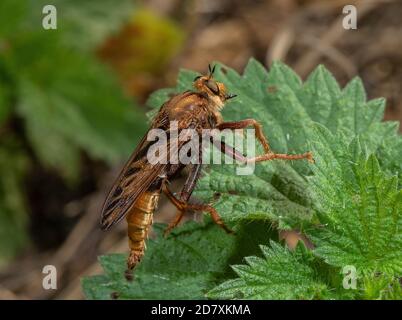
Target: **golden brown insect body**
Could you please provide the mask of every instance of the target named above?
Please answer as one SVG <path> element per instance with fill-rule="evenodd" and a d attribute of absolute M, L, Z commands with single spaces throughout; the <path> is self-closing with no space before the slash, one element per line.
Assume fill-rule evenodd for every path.
<path fill-rule="evenodd" d="M 128 263 L 129 268 L 133 267 L 139 262 L 145 251 L 145 241 L 148 236 L 149 230 L 151 226 L 154 212 L 157 207 L 160 195 L 160 190 L 156 190 L 154 191 L 149 191 L 145 192 L 137 199 L 132 208 L 128 213 L 126 217 L 128 228 L 128 233 L 130 253 L 127 264 Z"/>
<path fill-rule="evenodd" d="M 101 221 L 101 229 L 107 229 L 121 220 L 125 215 L 128 225 L 128 233 L 130 252 L 127 262 L 128 270 L 134 269 L 144 254 L 145 243 L 152 222 L 152 218 L 162 191 L 166 194 L 169 199 L 180 211 L 167 230 L 168 232 L 178 224 L 186 211 L 191 210 L 208 212 L 214 221 L 228 232 L 232 232 L 224 224 L 215 209 L 209 205 L 200 205 L 190 204 L 189 200 L 200 175 L 201 163 L 186 165 L 172 161 L 170 157 L 172 153 L 177 152 L 185 145 L 187 141 L 181 141 L 176 145 L 167 140 L 169 153 L 165 155 L 169 161 L 151 164 L 147 156 L 147 152 L 154 142 L 147 139 L 148 132 L 141 141 L 121 172 L 108 195 L 102 208 Z M 260 124 L 254 118 L 236 122 L 224 122 L 220 112 L 227 100 L 236 96 L 227 93 L 224 84 L 213 80 L 214 69 L 210 69 L 208 75 L 195 78 L 193 85 L 196 91 L 187 91 L 176 95 L 162 105 L 158 113 L 153 120 L 150 129 L 161 129 L 169 135 L 171 131 L 170 123 L 176 122 L 179 131 L 190 128 L 200 132 L 205 129 L 243 129 L 249 126 L 254 126 L 256 136 L 264 148 L 265 154 L 252 158 L 247 158 L 238 151 L 221 141 L 217 147 L 226 154 L 241 162 L 257 162 L 275 159 L 295 160 L 300 159 L 312 160 L 311 152 L 299 155 L 276 154 L 270 150 L 268 141 L 264 135 Z M 167 182 L 175 178 L 185 166 L 190 166 L 190 172 L 178 198 L 167 188 Z"/>

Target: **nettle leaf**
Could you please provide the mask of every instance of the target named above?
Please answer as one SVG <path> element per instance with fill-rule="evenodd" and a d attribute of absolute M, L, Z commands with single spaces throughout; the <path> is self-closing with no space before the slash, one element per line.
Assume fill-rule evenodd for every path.
<path fill-rule="evenodd" d="M 248 265 L 236 265 L 231 266 L 238 276 L 238 278 L 226 281 L 208 293 L 208 297 L 215 299 L 301 299 L 328 298 L 331 294 L 326 284 L 320 280 L 315 270 L 309 265 L 312 258 L 311 254 L 301 244 L 297 247 L 296 252 L 292 252 L 288 249 L 271 240 L 270 247 L 262 246 L 263 258 L 253 256 L 245 258 Z"/>
<path fill-rule="evenodd" d="M 316 155 L 316 164 L 313 168 L 314 175 L 311 179 L 313 194 L 319 213 L 319 217 L 322 227 L 314 228 L 308 231 L 317 247 L 314 251 L 316 255 L 324 259 L 328 264 L 338 267 L 353 265 L 361 275 L 371 272 L 378 272 L 390 275 L 402 275 L 402 190 L 398 189 L 398 178 L 385 173 L 381 170 L 377 158 L 372 154 L 367 158 L 367 149 L 357 138 L 348 145 L 345 136 L 334 136 L 324 127 L 317 125 L 314 130 L 315 134 L 311 144 Z"/>
<path fill-rule="evenodd" d="M 314 243 L 315 249 L 305 254 L 300 254 L 300 248 L 294 253 L 271 241 L 271 249 L 263 247 L 265 259 L 254 257 L 245 258 L 248 265 L 232 266 L 239 278 L 226 281 L 210 291 L 208 296 L 212 298 L 281 299 L 330 299 L 334 298 L 349 299 L 393 299 L 400 298 L 401 287 L 398 280 L 402 271 L 402 190 L 398 189 L 397 178 L 382 172 L 374 155 L 367 156 L 367 147 L 361 144 L 358 137 L 348 144 L 346 134 L 340 133 L 336 136 L 323 126 L 316 124 L 312 129 L 313 134 L 310 138 L 316 161 L 313 171 L 314 175 L 308 179 L 312 190 L 312 199 L 320 224 L 307 229 L 307 234 Z M 339 271 L 346 266 L 354 266 L 357 270 L 359 290 L 345 290 L 342 286 L 342 276 Z"/>
<path fill-rule="evenodd" d="M 399 278 L 385 275 L 381 274 L 372 274 L 364 277 L 363 280 L 363 285 L 361 297 L 362 299 L 373 300 L 402 300 L 402 285 Z"/>
<path fill-rule="evenodd" d="M 367 102 L 363 85 L 359 79 L 353 80 L 345 89 L 341 89 L 332 75 L 323 66 L 319 66 L 303 84 L 299 77 L 287 66 L 279 62 L 274 63 L 268 73 L 256 60 L 251 59 L 245 69 L 244 74 L 240 75 L 230 68 L 217 64 L 215 77 L 226 85 L 230 93 L 235 93 L 239 96 L 229 101 L 223 111 L 224 120 L 231 121 L 253 118 L 261 122 L 274 152 L 301 153 L 309 150 L 309 138 L 312 134 L 313 122 L 323 123 L 334 133 L 342 130 L 350 141 L 356 134 L 360 134 L 370 152 L 379 154 L 384 169 L 394 173 L 402 170 L 398 155 L 402 154 L 402 140 L 397 133 L 397 126 L 391 122 L 381 122 L 384 111 L 384 99 L 378 99 Z M 301 227 L 312 219 L 312 202 L 305 176 L 311 175 L 311 165 L 303 161 L 286 162 L 281 160 L 257 164 L 253 174 L 242 176 L 236 174 L 234 165 L 212 165 L 198 184 L 195 195 L 206 201 L 210 201 L 217 192 L 221 195 L 219 199 L 214 205 L 226 221 L 237 221 L 245 219 L 256 219 L 269 220 L 277 224 L 281 228 Z M 157 109 L 174 93 L 190 90 L 194 78 L 197 74 L 191 71 L 181 70 L 176 88 L 160 90 L 153 94 L 147 103 Z M 395 151 L 389 152 L 388 144 L 395 146 Z M 257 153 L 262 153 L 262 149 L 257 145 Z"/>
<path fill-rule="evenodd" d="M 130 282 L 125 279 L 124 274 L 126 266 L 126 256 L 121 254 L 100 257 L 100 262 L 105 272 L 105 275 L 83 278 L 83 290 L 88 299 L 108 299 L 117 294 L 120 299 L 205 299 L 205 293 L 216 285 L 219 280 L 224 279 L 231 275 L 231 271 L 228 266 L 232 263 L 238 263 L 247 252 L 258 253 L 258 243 L 268 241 L 272 236 L 269 226 L 262 224 L 248 224 L 239 229 L 236 236 L 228 235 L 214 224 L 210 222 L 202 224 L 190 222 L 178 228 L 167 238 L 162 237 L 163 230 L 166 226 L 158 224 L 153 227 L 157 234 L 155 239 L 150 239 L 147 244 L 146 254 L 141 263 L 134 272 L 135 280 Z"/>

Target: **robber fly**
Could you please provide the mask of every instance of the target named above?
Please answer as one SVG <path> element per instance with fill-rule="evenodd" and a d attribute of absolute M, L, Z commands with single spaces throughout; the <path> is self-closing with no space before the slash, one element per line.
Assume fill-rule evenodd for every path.
<path fill-rule="evenodd" d="M 166 233 L 178 225 L 186 211 L 200 211 L 209 213 L 215 223 L 230 233 L 230 229 L 226 227 L 216 210 L 211 205 L 201 204 L 191 204 L 189 200 L 198 180 L 201 170 L 201 163 L 185 165 L 181 164 L 163 163 L 151 164 L 147 159 L 147 152 L 153 142 L 147 139 L 148 132 L 138 145 L 115 182 L 104 203 L 101 215 L 101 226 L 105 231 L 125 217 L 128 224 L 128 233 L 130 253 L 127 260 L 128 273 L 136 266 L 144 255 L 146 239 L 152 223 L 153 215 L 158 203 L 160 195 L 163 191 L 178 210 L 176 217 L 168 226 Z M 247 127 L 254 127 L 256 137 L 262 145 L 265 153 L 259 156 L 249 158 L 222 141 L 212 140 L 217 148 L 227 155 L 242 163 L 265 161 L 275 159 L 293 160 L 304 159 L 313 161 L 312 154 L 308 152 L 294 155 L 279 154 L 272 152 L 259 122 L 253 119 L 249 119 L 233 122 L 224 122 L 220 112 L 226 101 L 235 97 L 237 95 L 228 93 L 224 84 L 213 79 L 215 68 L 209 67 L 209 74 L 195 78 L 193 83 L 194 91 L 188 91 L 175 95 L 163 104 L 151 124 L 150 129 L 161 129 L 168 132 L 170 121 L 177 121 L 179 131 L 191 128 L 199 131 L 205 129 L 243 129 Z M 189 173 L 182 189 L 177 196 L 169 190 L 168 181 L 173 178 L 187 166 L 190 166 Z M 185 142 L 179 142 L 176 148 L 180 150 Z"/>

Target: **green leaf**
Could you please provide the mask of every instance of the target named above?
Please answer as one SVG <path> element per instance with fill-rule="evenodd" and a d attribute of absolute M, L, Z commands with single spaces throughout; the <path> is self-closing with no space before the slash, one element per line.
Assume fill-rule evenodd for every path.
<path fill-rule="evenodd" d="M 119 254 L 100 257 L 100 261 L 106 275 L 86 278 L 83 281 L 83 290 L 88 299 L 110 299 L 113 292 L 117 292 L 120 299 L 205 299 L 205 293 L 217 284 L 218 279 L 224 279 L 231 275 L 228 264 L 240 262 L 246 252 L 258 253 L 258 243 L 268 241 L 272 236 L 269 226 L 262 224 L 248 224 L 239 228 L 236 236 L 225 234 L 223 230 L 210 222 L 203 224 L 189 222 L 178 228 L 166 239 L 162 235 L 162 230 L 165 226 L 159 225 L 155 226 L 157 237 L 148 241 L 146 253 L 139 266 L 135 270 L 134 274 L 135 278 L 131 283 L 124 278 L 126 256 Z"/>
<path fill-rule="evenodd" d="M 394 277 L 385 275 L 372 274 L 364 277 L 363 281 L 364 285 L 362 289 L 361 299 L 374 300 L 402 300 L 402 286 L 399 279 Z"/>
<path fill-rule="evenodd" d="M 364 146 L 356 139 L 348 146 L 345 141 L 345 137 L 332 135 L 328 130 L 318 124 L 315 129 L 315 140 L 311 142 L 316 156 L 316 165 L 313 170 L 314 176 L 311 181 L 315 202 L 319 211 L 319 216 L 322 227 L 312 228 L 309 233 L 317 247 L 314 252 L 332 266 L 341 267 L 348 265 L 354 265 L 359 273 L 381 272 L 391 275 L 402 275 L 402 190 L 398 189 L 398 180 L 396 176 L 390 176 L 382 171 L 375 156 L 371 154 L 367 159 Z"/>
<path fill-rule="evenodd" d="M 270 247 L 262 246 L 263 258 L 253 256 L 245 258 L 247 265 L 237 265 L 231 266 L 239 277 L 223 283 L 209 292 L 208 297 L 216 299 L 310 299 L 327 297 L 330 293 L 326 284 L 320 280 L 315 270 L 310 266 L 311 254 L 302 246 L 298 246 L 296 252 L 292 252 L 275 242 L 271 241 Z"/>
<path fill-rule="evenodd" d="M 271 242 L 272 249 L 263 249 L 266 259 L 252 257 L 246 258 L 248 265 L 233 266 L 238 278 L 224 282 L 209 292 L 209 298 L 282 299 L 333 299 L 400 299 L 401 288 L 398 280 L 401 275 L 402 257 L 402 190 L 398 189 L 397 178 L 382 172 L 374 155 L 367 157 L 367 149 L 357 137 L 349 144 L 344 134 L 340 133 L 336 136 L 323 126 L 316 124 L 312 129 L 313 134 L 310 139 L 317 163 L 313 168 L 314 176 L 309 178 L 314 206 L 320 221 L 319 225 L 307 229 L 307 233 L 317 247 L 304 255 L 298 251 L 294 254 L 276 243 Z M 351 265 L 356 266 L 359 290 L 345 290 L 342 286 L 342 277 L 338 270 Z"/>

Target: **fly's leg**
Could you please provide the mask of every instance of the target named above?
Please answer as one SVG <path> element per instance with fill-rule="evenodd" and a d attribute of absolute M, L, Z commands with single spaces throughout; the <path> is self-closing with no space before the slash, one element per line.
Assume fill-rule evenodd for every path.
<path fill-rule="evenodd" d="M 313 155 L 312 152 L 305 152 L 307 153 L 290 155 L 288 154 L 281 154 L 271 153 L 265 154 L 251 158 L 246 158 L 246 163 L 253 163 L 272 160 L 276 159 L 289 160 L 302 160 L 304 159 L 310 162 L 310 163 L 314 163 Z"/>
<path fill-rule="evenodd" d="M 233 159 L 243 163 L 253 163 L 272 160 L 276 159 L 289 160 L 301 160 L 305 159 L 314 164 L 313 154 L 311 152 L 307 152 L 302 154 L 296 154 L 292 155 L 286 154 L 279 154 L 271 152 L 265 153 L 265 154 L 250 158 L 245 156 L 240 152 L 233 147 L 226 144 L 222 141 L 217 141 L 213 138 L 212 141 L 217 148 L 223 153 L 227 155 Z"/>
<path fill-rule="evenodd" d="M 164 184 L 163 188 L 163 192 L 166 194 L 169 199 L 179 210 L 184 212 L 190 210 L 195 211 L 199 211 L 208 212 L 215 223 L 225 230 L 228 233 L 233 233 L 233 231 L 226 226 L 217 212 L 212 206 L 203 204 L 190 204 L 186 202 L 180 200 L 176 198 L 173 194 L 168 188 L 166 184 Z"/>
<path fill-rule="evenodd" d="M 221 130 L 225 129 L 229 129 L 233 130 L 238 129 L 244 129 L 250 126 L 254 127 L 255 131 L 255 134 L 257 138 L 260 142 L 263 147 L 265 153 L 270 153 L 270 146 L 267 138 L 264 134 L 262 129 L 262 125 L 257 121 L 254 119 L 247 119 L 243 120 L 234 122 L 224 122 L 218 125 L 217 129 Z"/>
<path fill-rule="evenodd" d="M 201 171 L 201 163 L 193 165 L 184 185 L 182 191 L 181 189 L 179 200 L 183 202 L 187 203 L 196 185 L 196 183 L 200 175 Z M 169 224 L 164 233 L 166 237 L 171 231 L 173 229 L 179 224 L 183 217 L 185 213 L 185 210 L 180 210 L 178 207 L 178 212 L 175 217 L 173 221 Z"/>
<path fill-rule="evenodd" d="M 167 237 L 172 230 L 178 225 L 184 216 L 185 212 L 186 211 L 182 210 L 179 209 L 174 219 L 174 220 L 171 221 L 167 227 L 164 232 L 164 236 Z"/>

